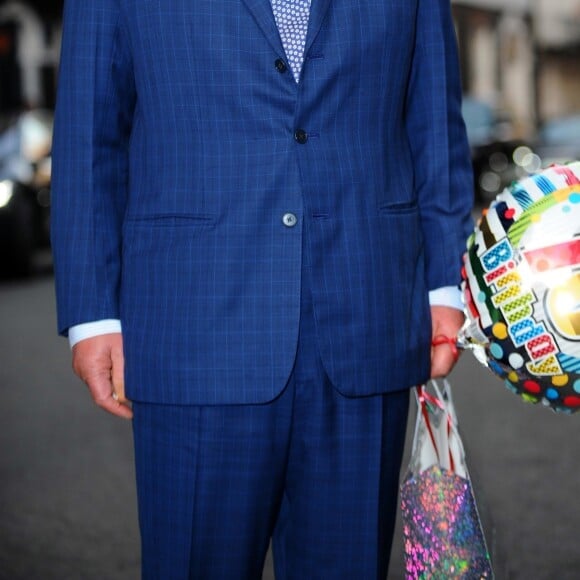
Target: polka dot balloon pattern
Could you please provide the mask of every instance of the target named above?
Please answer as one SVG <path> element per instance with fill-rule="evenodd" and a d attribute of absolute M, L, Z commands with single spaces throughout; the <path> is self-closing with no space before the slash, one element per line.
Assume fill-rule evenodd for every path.
<path fill-rule="evenodd" d="M 467 321 L 459 336 L 459 345 L 473 351 L 476 357 L 502 379 L 508 389 L 529 402 L 543 404 L 557 411 L 571 413 L 580 410 L 580 161 L 566 165 L 555 165 L 538 174 L 523 179 L 501 193 L 485 212 L 468 241 L 464 261 L 462 290 L 466 308 Z"/>

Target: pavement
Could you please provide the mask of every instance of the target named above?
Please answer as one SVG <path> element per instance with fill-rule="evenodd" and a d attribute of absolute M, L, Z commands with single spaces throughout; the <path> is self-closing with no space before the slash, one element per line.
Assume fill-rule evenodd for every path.
<path fill-rule="evenodd" d="M 53 280 L 49 271 L 43 271 L 27 281 L 0 281 L 0 580 L 137 580 L 139 576 L 139 547 L 130 424 L 109 416 L 92 405 L 84 386 L 72 376 L 67 342 L 55 336 Z M 500 382 L 466 352 L 451 377 L 459 420 L 484 522 L 496 561 L 498 580 L 577 580 L 580 576 L 580 471 L 579 467 L 580 415 L 565 416 L 525 403 L 505 389 Z M 389 580 L 404 579 L 401 529 L 398 525 Z M 273 579 L 270 555 L 263 575 L 264 580 Z"/>

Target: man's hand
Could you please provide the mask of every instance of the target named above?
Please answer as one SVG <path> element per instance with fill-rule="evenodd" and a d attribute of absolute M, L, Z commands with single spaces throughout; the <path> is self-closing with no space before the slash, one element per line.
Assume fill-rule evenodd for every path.
<path fill-rule="evenodd" d="M 124 388 L 124 360 L 122 334 L 118 333 L 100 335 L 79 341 L 73 348 L 73 370 L 88 387 L 95 403 L 106 411 L 122 418 L 131 419 L 133 414 L 125 395 Z"/>
<path fill-rule="evenodd" d="M 431 347 L 431 378 L 443 377 L 449 374 L 457 361 L 457 350 L 455 346 L 455 341 L 458 333 L 464 322 L 464 316 L 463 312 L 453 307 L 441 306 L 431 306 L 432 328 L 432 338 L 441 337 L 448 338 L 450 342 Z"/>

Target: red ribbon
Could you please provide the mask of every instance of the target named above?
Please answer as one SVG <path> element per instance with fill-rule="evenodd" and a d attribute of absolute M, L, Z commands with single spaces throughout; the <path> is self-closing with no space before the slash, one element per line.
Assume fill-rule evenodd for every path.
<path fill-rule="evenodd" d="M 432 339 L 431 346 L 436 347 L 442 345 L 448 345 L 451 349 L 453 357 L 456 363 L 459 358 L 459 351 L 457 345 L 457 337 L 450 337 L 443 335 L 437 335 Z"/>

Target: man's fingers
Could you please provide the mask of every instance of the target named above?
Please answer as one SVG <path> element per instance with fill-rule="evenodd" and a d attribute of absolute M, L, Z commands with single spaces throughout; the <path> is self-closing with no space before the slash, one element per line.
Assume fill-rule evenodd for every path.
<path fill-rule="evenodd" d="M 450 373 L 458 359 L 459 353 L 456 344 L 456 338 L 464 320 L 463 312 L 457 309 L 451 307 L 435 305 L 431 307 L 431 314 L 433 326 L 432 332 L 431 363 L 431 378 L 440 378 L 446 376 Z"/>
<path fill-rule="evenodd" d="M 127 418 L 132 418 L 132 410 L 126 403 L 123 378 L 124 368 L 124 363 L 122 343 L 122 337 L 120 333 L 115 333 L 90 338 L 80 341 L 73 348 L 73 367 L 75 372 L 88 387 L 94 402 L 100 407 L 108 412 L 120 417 Z"/>
<path fill-rule="evenodd" d="M 441 378 L 447 376 L 451 371 L 456 361 L 456 358 L 450 350 L 437 346 L 439 347 L 432 347 L 431 354 L 432 352 L 431 361 L 431 378 Z"/>
<path fill-rule="evenodd" d="M 126 404 L 128 401 L 125 395 L 124 378 L 124 359 L 122 350 L 117 349 L 113 349 L 111 353 L 111 359 L 112 365 L 111 374 L 112 382 L 115 398 L 119 403 Z"/>
<path fill-rule="evenodd" d="M 103 374 L 84 379 L 87 385 L 94 403 L 101 408 L 106 411 L 120 417 L 130 419 L 132 416 L 132 410 L 116 398 L 111 379 L 107 376 Z"/>
<path fill-rule="evenodd" d="M 108 396 L 100 397 L 93 397 L 95 404 L 104 410 L 119 417 L 127 419 L 131 419 L 133 415 L 131 408 L 117 399 L 113 391 L 112 390 Z"/>

